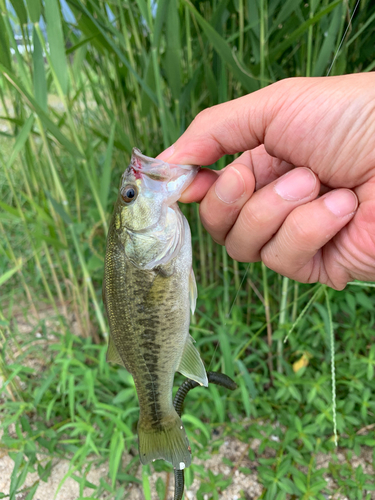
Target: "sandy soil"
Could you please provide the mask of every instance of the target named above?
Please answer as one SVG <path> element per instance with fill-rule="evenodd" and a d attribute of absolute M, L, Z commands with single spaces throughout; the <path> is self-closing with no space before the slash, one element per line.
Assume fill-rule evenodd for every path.
<path fill-rule="evenodd" d="M 221 473 L 226 478 L 232 478 L 232 484 L 219 494 L 219 500 L 237 500 L 241 498 L 248 500 L 257 500 L 262 492 L 262 487 L 258 479 L 256 470 L 259 463 L 249 460 L 248 455 L 249 447 L 255 450 L 259 447 L 260 443 L 259 439 L 253 439 L 250 444 L 243 443 L 234 438 L 227 438 L 220 448 L 219 452 L 206 461 L 194 459 L 195 464 L 204 466 L 206 470 L 211 470 L 215 475 Z M 79 486 L 77 482 L 70 478 L 63 483 L 55 497 L 58 488 L 69 468 L 69 460 L 59 460 L 54 463 L 51 474 L 47 482 L 40 482 L 34 498 L 36 500 L 77 500 L 82 498 L 79 494 Z M 10 478 L 13 467 L 13 461 L 5 454 L 0 460 L 0 493 L 9 494 Z M 155 487 L 155 483 L 159 477 L 169 484 L 168 500 L 173 498 L 174 479 L 170 474 L 168 479 L 166 472 L 152 474 L 150 478 L 150 484 L 152 495 L 152 500 L 159 500 Z M 361 457 L 353 457 L 352 464 L 354 468 L 361 464 L 365 473 L 370 474 L 374 473 L 371 466 L 372 456 L 372 449 L 364 448 Z M 98 486 L 101 477 L 108 479 L 108 465 L 104 464 L 100 467 L 92 469 L 87 476 L 87 480 Z M 326 496 L 327 499 L 342 500 L 350 500 L 345 496 L 339 494 L 337 486 L 330 476 L 324 475 L 331 494 Z M 144 500 L 141 485 L 131 483 L 126 490 L 131 500 Z M 200 485 L 199 479 L 195 479 L 192 485 L 185 494 L 185 499 L 194 500 Z M 318 454 L 316 458 L 318 467 L 326 467 L 330 459 L 330 455 Z M 24 487 L 31 487 L 38 479 L 37 473 L 28 474 Z M 337 453 L 339 463 L 346 463 L 346 458 L 344 450 Z M 222 462 L 224 457 L 232 461 L 236 466 L 232 468 Z M 245 467 L 254 472 L 244 475 L 237 467 Z M 85 488 L 83 497 L 90 497 L 91 489 Z M 17 500 L 25 500 L 26 494 L 17 495 Z M 137 477 L 141 480 L 142 467 L 138 468 Z M 272 456 L 273 450 L 265 451 L 265 457 Z M 124 454 L 123 461 L 128 462 L 132 457 Z M 99 497 L 104 500 L 111 497 L 106 493 Z M 370 498 L 375 500 L 375 492 L 372 492 Z"/>

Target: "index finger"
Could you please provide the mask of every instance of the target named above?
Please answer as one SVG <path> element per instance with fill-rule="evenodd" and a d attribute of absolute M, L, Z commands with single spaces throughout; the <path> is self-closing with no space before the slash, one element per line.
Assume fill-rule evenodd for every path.
<path fill-rule="evenodd" d="M 210 165 L 226 154 L 233 154 L 254 148 L 261 143 L 262 138 L 252 131 L 254 124 L 253 122 L 250 135 L 247 124 L 245 134 L 245 122 L 252 122 L 255 115 L 251 105 L 251 94 L 238 99 L 211 107 L 200 112 L 176 143 L 160 154 L 157 158 L 171 162 L 187 164 Z M 246 107 L 246 117 L 244 112 Z"/>
<path fill-rule="evenodd" d="M 323 182 L 330 181 L 333 187 L 341 187 L 342 178 L 331 179 L 332 164 L 341 165 L 353 150 L 353 144 L 347 137 L 355 138 L 359 154 L 368 141 L 358 141 L 359 136 L 364 138 L 367 130 L 368 100 L 363 98 L 364 90 L 373 89 L 373 76 L 364 74 L 326 77 L 293 78 L 280 81 L 246 96 L 209 108 L 199 113 L 188 128 L 171 148 L 163 152 L 160 156 L 163 160 L 176 163 L 206 165 L 212 164 L 225 154 L 233 154 L 251 150 L 262 144 L 269 155 L 297 166 L 307 166 L 320 175 Z M 351 175 L 345 182 L 345 187 L 354 187 L 357 178 L 351 163 Z M 350 118 L 343 126 L 337 127 L 345 111 Z M 364 118 L 358 123 L 357 115 Z M 326 165 L 331 165 L 326 172 Z M 351 104 L 348 109 L 348 99 Z"/>

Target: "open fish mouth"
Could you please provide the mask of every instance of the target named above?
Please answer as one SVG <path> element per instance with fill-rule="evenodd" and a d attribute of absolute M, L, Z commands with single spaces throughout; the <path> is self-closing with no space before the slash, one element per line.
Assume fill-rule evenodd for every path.
<path fill-rule="evenodd" d="M 146 183 L 147 187 L 155 191 L 162 189 L 167 191 L 169 196 L 173 197 L 176 202 L 181 194 L 192 182 L 200 168 L 199 166 L 193 165 L 170 164 L 161 160 L 152 158 L 145 155 L 137 148 L 133 148 L 129 168 L 137 179 L 141 178 Z M 159 185 L 154 183 L 161 183 Z"/>

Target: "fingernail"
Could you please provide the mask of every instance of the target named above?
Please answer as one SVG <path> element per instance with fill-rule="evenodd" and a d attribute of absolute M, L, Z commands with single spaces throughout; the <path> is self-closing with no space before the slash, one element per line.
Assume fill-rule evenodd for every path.
<path fill-rule="evenodd" d="M 158 155 L 157 159 L 159 159 L 163 161 L 166 161 L 173 155 L 175 147 L 174 144 L 173 144 L 165 150 L 159 155 Z"/>
<path fill-rule="evenodd" d="M 287 201 L 299 201 L 309 196 L 314 190 L 316 183 L 316 177 L 309 168 L 299 168 L 289 172 L 277 181 L 274 188 L 277 194 Z"/>
<path fill-rule="evenodd" d="M 233 167 L 228 167 L 215 183 L 215 192 L 219 199 L 225 203 L 230 204 L 236 202 L 245 192 L 245 183 L 242 176 L 238 170 Z"/>
<path fill-rule="evenodd" d="M 345 189 L 334 191 L 328 194 L 324 197 L 324 201 L 327 207 L 332 213 L 338 217 L 343 217 L 352 213 L 355 212 L 358 206 L 358 200 L 356 196 L 352 191 Z"/>

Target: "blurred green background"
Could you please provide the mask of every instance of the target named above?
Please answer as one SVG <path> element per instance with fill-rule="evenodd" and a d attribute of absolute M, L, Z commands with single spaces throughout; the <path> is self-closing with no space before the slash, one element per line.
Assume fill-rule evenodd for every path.
<path fill-rule="evenodd" d="M 100 295 L 106 234 L 120 176 L 129 162 L 132 146 L 153 157 L 175 141 L 201 109 L 254 91 L 286 77 L 334 75 L 372 70 L 375 66 L 375 4 L 370 1 L 231 0 L 203 1 L 41 0 L 0 0 L 0 344 L 0 406 L 1 430 L 0 453 L 15 461 L 7 490 L 0 492 L 0 498 L 34 499 L 40 482 L 47 481 L 58 458 L 71 461 L 67 475 L 79 483 L 79 498 L 134 498 L 134 483 L 145 498 L 165 499 L 171 468 L 159 462 L 141 469 L 136 451 L 137 400 L 132 380 L 125 370 L 105 364 L 107 327 Z M 212 472 L 201 464 L 192 465 L 186 473 L 188 488 L 197 478 L 196 499 L 224 498 L 240 470 L 241 478 L 257 475 L 261 498 L 282 500 L 286 498 L 323 499 L 336 492 L 336 498 L 375 499 L 374 295 L 371 284 L 355 283 L 339 293 L 319 285 L 299 285 L 256 264 L 246 265 L 233 262 L 200 226 L 197 205 L 182 207 L 192 227 L 194 262 L 200 296 L 191 329 L 207 368 L 224 372 L 235 379 L 240 387 L 231 395 L 214 387 L 193 390 L 186 401 L 184 419 L 195 457 L 205 460 L 217 453 L 229 435 L 247 444 L 242 459 L 219 458 L 231 471 L 227 474 Z M 86 479 L 91 468 L 108 463 L 108 470 L 95 485 Z M 253 498 L 245 487 L 237 498 Z M 222 158 L 214 168 L 221 168 L 232 159 Z M 37 475 L 30 484 L 26 475 L 34 470 Z M 122 452 L 132 452 L 132 459 L 122 460 Z M 161 472 L 155 484 L 152 479 L 154 471 Z"/>

